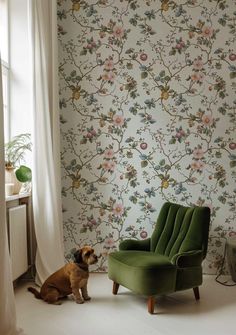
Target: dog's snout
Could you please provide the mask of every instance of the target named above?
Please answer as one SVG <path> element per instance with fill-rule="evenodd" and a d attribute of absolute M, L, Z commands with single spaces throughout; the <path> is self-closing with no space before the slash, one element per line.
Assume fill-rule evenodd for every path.
<path fill-rule="evenodd" d="M 95 254 L 93 254 L 93 263 L 99 262 L 98 261 L 98 256 Z"/>

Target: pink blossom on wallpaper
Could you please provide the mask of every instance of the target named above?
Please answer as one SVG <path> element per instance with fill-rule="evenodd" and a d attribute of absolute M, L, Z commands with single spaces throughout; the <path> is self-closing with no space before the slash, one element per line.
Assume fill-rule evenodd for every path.
<path fill-rule="evenodd" d="M 114 68 L 114 64 L 113 60 L 109 58 L 110 59 L 106 59 L 105 63 L 104 61 L 104 66 L 105 70 L 112 70 Z"/>
<path fill-rule="evenodd" d="M 203 150 L 200 148 L 195 148 L 193 151 L 193 155 L 195 159 L 199 159 L 203 158 L 204 154 Z"/>
<path fill-rule="evenodd" d="M 114 82 L 116 76 L 114 72 L 112 71 L 108 71 L 110 72 L 104 72 L 102 75 L 102 79 L 106 81 Z"/>
<path fill-rule="evenodd" d="M 235 53 L 231 53 L 229 56 L 229 59 L 232 61 L 236 61 L 236 54 Z"/>
<path fill-rule="evenodd" d="M 87 226 L 91 228 L 92 227 L 97 225 L 97 221 L 93 218 L 89 220 L 88 219 Z"/>
<path fill-rule="evenodd" d="M 203 62 L 201 58 L 202 57 L 199 57 L 193 61 L 193 66 L 194 70 L 202 70 L 203 68 Z"/>
<path fill-rule="evenodd" d="M 147 232 L 143 230 L 143 231 L 140 232 L 140 236 L 142 239 L 146 239 L 148 235 L 148 233 Z"/>
<path fill-rule="evenodd" d="M 86 48 L 88 49 L 92 49 L 96 47 L 96 43 L 94 41 L 92 42 L 87 44 Z"/>
<path fill-rule="evenodd" d="M 106 33 L 102 31 L 100 31 L 99 34 L 100 38 L 102 38 L 103 39 L 106 35 Z"/>
<path fill-rule="evenodd" d="M 86 135 L 86 137 L 90 139 L 97 135 L 97 133 L 95 129 L 91 129 Z"/>
<path fill-rule="evenodd" d="M 193 161 L 191 164 L 191 169 L 193 170 L 202 171 L 204 169 L 205 163 L 199 160 L 197 161 Z"/>
<path fill-rule="evenodd" d="M 204 74 L 201 72 L 194 72 L 191 76 L 191 80 L 195 82 L 202 82 L 204 78 Z"/>
<path fill-rule="evenodd" d="M 112 159 L 114 155 L 114 153 L 113 149 L 107 149 L 106 151 L 105 149 L 104 156 L 106 159 Z"/>
<path fill-rule="evenodd" d="M 91 132 L 88 132 L 86 135 L 87 138 L 91 139 L 93 136 Z"/>
<path fill-rule="evenodd" d="M 142 61 L 146 61 L 148 57 L 148 55 L 147 54 L 143 52 L 143 53 L 140 54 L 140 58 Z"/>
<path fill-rule="evenodd" d="M 143 142 L 140 144 L 140 148 L 143 150 L 146 150 L 148 146 L 149 145 L 145 142 Z"/>
<path fill-rule="evenodd" d="M 210 126 L 213 124 L 213 120 L 214 121 L 212 116 L 208 114 L 209 115 L 205 114 L 202 116 L 202 121 L 205 126 Z"/>
<path fill-rule="evenodd" d="M 190 165 L 192 170 L 198 170 L 198 166 L 197 161 L 194 161 L 190 164 L 192 165 Z"/>
<path fill-rule="evenodd" d="M 212 37 L 213 33 L 214 33 L 214 29 L 212 27 L 208 26 L 204 26 L 202 29 L 202 36 L 209 38 Z"/>
<path fill-rule="evenodd" d="M 113 116 L 113 121 L 114 125 L 119 126 L 120 126 L 120 127 L 124 125 L 124 121 L 125 121 L 123 116 L 118 114 L 117 114 Z"/>
<path fill-rule="evenodd" d="M 121 204 L 118 203 L 114 205 L 113 210 L 113 214 L 116 216 L 121 217 L 124 213 L 124 206 Z"/>
<path fill-rule="evenodd" d="M 102 163 L 102 167 L 104 170 L 113 172 L 114 171 L 116 167 L 116 163 L 112 161 L 111 162 L 107 161 L 105 161 Z"/>
<path fill-rule="evenodd" d="M 182 39 L 181 37 L 175 47 L 176 49 L 180 50 L 185 47 L 185 43 Z"/>
<path fill-rule="evenodd" d="M 113 36 L 120 39 L 124 36 L 124 31 L 123 27 L 119 26 L 114 26 L 113 31 Z"/>
<path fill-rule="evenodd" d="M 101 77 L 102 77 L 102 80 L 107 81 L 109 80 L 108 73 L 109 72 L 104 72 Z"/>
<path fill-rule="evenodd" d="M 230 237 L 236 237 L 236 231 L 230 231 L 229 234 Z"/>
<path fill-rule="evenodd" d="M 109 248 L 107 249 L 114 247 L 115 243 L 114 239 L 110 237 L 108 238 L 106 238 L 104 242 L 105 248 Z"/>
<path fill-rule="evenodd" d="M 102 168 L 107 171 L 109 171 L 110 167 L 110 165 L 108 161 L 104 161 L 102 164 Z"/>
<path fill-rule="evenodd" d="M 236 148 L 236 143 L 235 142 L 231 142 L 230 144 L 229 142 L 229 147 L 231 150 L 235 150 Z"/>
<path fill-rule="evenodd" d="M 199 79 L 199 74 L 196 72 L 191 75 L 191 79 L 192 81 L 197 82 Z"/>
<path fill-rule="evenodd" d="M 186 136 L 186 134 L 184 130 L 182 128 L 181 126 L 179 129 L 178 128 L 175 136 L 177 139 L 181 139 L 181 138 Z"/>

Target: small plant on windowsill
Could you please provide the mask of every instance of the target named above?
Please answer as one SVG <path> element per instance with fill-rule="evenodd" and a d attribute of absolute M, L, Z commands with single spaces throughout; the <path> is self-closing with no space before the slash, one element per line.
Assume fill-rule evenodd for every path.
<path fill-rule="evenodd" d="M 23 162 L 27 151 L 31 151 L 32 147 L 31 139 L 31 135 L 27 133 L 21 134 L 14 137 L 9 142 L 5 144 L 5 169 L 6 173 L 5 178 L 5 183 L 10 183 L 14 184 L 13 194 L 17 194 L 21 191 L 22 183 L 28 184 L 31 181 L 32 177 L 31 169 L 25 165 L 21 165 L 21 162 Z"/>

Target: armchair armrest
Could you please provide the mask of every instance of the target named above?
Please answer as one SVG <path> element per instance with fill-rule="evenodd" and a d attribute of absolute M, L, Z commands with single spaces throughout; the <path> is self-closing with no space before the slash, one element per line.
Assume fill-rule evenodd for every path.
<path fill-rule="evenodd" d="M 191 251 L 180 253 L 177 254 L 172 257 L 171 262 L 178 267 L 188 267 L 201 266 L 201 264 L 203 259 L 203 255 L 202 250 L 194 250 L 196 251 Z"/>
<path fill-rule="evenodd" d="M 121 242 L 119 246 L 119 250 L 133 250 L 146 251 L 150 251 L 150 238 L 143 240 L 136 240 L 128 239 Z"/>

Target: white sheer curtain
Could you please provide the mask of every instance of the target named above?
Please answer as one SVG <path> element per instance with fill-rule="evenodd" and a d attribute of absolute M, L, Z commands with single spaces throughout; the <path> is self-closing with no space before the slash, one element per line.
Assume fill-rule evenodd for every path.
<path fill-rule="evenodd" d="M 56 0 L 29 0 L 29 8 L 30 28 L 32 52 L 32 68 L 33 76 L 32 80 L 33 96 L 32 106 L 33 110 L 33 168 L 32 191 L 34 217 L 37 245 L 36 265 L 37 275 L 36 281 L 39 285 L 53 272 L 64 265 L 64 255 L 62 225 L 61 194 L 60 180 L 59 133 L 59 110 L 58 87 L 57 35 L 57 7 Z"/>
<path fill-rule="evenodd" d="M 2 88 L 1 60 L 1 59 L 0 57 L 0 163 L 1 161 L 0 168 L 0 270 L 0 335 L 8 335 L 23 334 L 21 330 L 16 330 L 16 315 L 14 297 L 10 263 L 8 243 L 7 238 L 6 219 L 5 192 L 5 185 L 4 142 L 4 132 L 3 111 Z"/>

